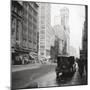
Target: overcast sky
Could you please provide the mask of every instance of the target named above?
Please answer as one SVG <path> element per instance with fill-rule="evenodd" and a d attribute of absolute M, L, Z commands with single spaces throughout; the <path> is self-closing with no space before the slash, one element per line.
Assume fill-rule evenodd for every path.
<path fill-rule="evenodd" d="M 77 54 L 80 46 L 81 48 L 81 44 L 82 30 L 84 21 L 85 13 L 85 9 L 84 8 L 86 7 L 79 5 L 72 5 L 58 4 L 51 4 L 51 25 L 54 26 L 56 21 L 54 19 L 55 16 L 59 16 L 60 14 L 60 9 L 64 7 L 67 7 L 69 10 L 69 19 L 70 33 L 70 45 L 72 45 L 75 49 L 76 47 Z"/>

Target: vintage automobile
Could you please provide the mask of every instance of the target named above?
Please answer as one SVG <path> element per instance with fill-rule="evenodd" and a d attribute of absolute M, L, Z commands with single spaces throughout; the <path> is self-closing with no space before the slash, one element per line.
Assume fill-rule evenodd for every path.
<path fill-rule="evenodd" d="M 64 56 L 66 55 L 62 56 L 59 55 L 57 58 L 57 63 L 56 70 L 56 74 L 57 78 L 59 78 L 65 76 L 73 75 L 75 73 L 76 69 L 74 58 L 73 56 Z"/>

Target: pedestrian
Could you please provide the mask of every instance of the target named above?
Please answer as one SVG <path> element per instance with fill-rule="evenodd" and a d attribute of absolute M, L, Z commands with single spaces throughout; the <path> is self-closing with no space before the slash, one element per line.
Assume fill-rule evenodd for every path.
<path fill-rule="evenodd" d="M 79 73 L 81 77 L 82 78 L 84 70 L 84 64 L 83 60 L 79 59 L 78 62 L 79 69 Z"/>
<path fill-rule="evenodd" d="M 87 66 L 88 68 L 87 63 L 87 58 L 85 61 L 85 65 L 86 77 L 87 75 Z"/>
<path fill-rule="evenodd" d="M 19 61 L 21 65 L 22 63 L 22 55 L 19 55 Z"/>

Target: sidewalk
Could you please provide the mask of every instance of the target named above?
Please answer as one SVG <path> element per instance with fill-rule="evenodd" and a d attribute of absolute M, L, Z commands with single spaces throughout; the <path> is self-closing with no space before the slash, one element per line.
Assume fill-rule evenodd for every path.
<path fill-rule="evenodd" d="M 42 64 L 36 63 L 32 64 L 28 64 L 24 65 L 12 65 L 11 68 L 11 72 L 15 72 L 24 70 L 33 69 L 39 68 L 43 65 Z"/>

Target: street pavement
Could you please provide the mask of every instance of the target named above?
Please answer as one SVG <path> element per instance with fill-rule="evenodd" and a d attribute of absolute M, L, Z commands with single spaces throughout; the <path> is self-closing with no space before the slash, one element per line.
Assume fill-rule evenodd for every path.
<path fill-rule="evenodd" d="M 85 75 L 84 73 L 83 78 L 81 78 L 79 74 L 78 69 L 77 70 L 73 76 L 72 77 L 68 77 L 68 76 L 63 80 L 61 81 L 56 79 L 56 75 L 55 70 L 56 64 L 34 64 L 32 65 L 26 65 L 26 68 L 25 66 L 17 66 L 19 67 L 20 67 L 19 69 L 16 69 L 17 65 L 16 67 L 15 65 L 12 72 L 12 88 L 32 88 L 51 87 L 66 86 L 81 85 L 86 84 Z M 23 67 L 22 70 L 21 67 Z"/>
<path fill-rule="evenodd" d="M 85 85 L 86 83 L 85 77 L 86 78 L 84 74 L 82 79 L 80 76 L 78 70 L 77 70 L 73 76 L 68 76 L 67 74 L 67 77 L 66 77 L 62 80 L 61 81 L 56 79 L 56 75 L 55 71 L 50 72 L 47 74 L 33 81 L 37 83 L 39 88 L 46 87 L 55 87 L 64 86 L 68 86 L 81 85 Z"/>
<path fill-rule="evenodd" d="M 22 67 L 24 66 L 17 66 L 20 67 L 20 68 L 16 70 L 15 66 L 16 67 L 15 65 L 14 68 L 11 70 L 13 71 L 12 74 L 12 88 L 23 88 L 29 86 L 27 85 L 32 85 L 32 83 L 35 83 L 33 81 L 38 78 L 42 76 L 43 76 L 49 72 L 54 71 L 55 71 L 56 64 L 36 64 L 38 65 L 34 64 L 33 65 L 29 65 Z M 21 67 L 25 68 L 20 70 Z M 31 68 L 34 67 L 35 66 L 35 68 Z M 26 68 L 27 66 L 27 70 Z"/>
<path fill-rule="evenodd" d="M 43 64 L 35 63 L 37 64 L 32 64 L 20 65 L 12 65 L 11 67 L 11 71 L 14 72 L 26 70 L 30 69 L 29 70 L 37 68 L 41 68 L 39 67 Z"/>

